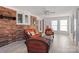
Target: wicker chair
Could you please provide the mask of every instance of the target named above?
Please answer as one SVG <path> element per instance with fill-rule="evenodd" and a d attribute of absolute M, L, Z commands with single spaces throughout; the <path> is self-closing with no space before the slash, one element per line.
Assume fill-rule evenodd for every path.
<path fill-rule="evenodd" d="M 26 44 L 28 52 L 29 53 L 48 53 L 49 49 L 49 47 L 48 42 L 42 40 L 30 38 L 31 39 L 27 40 Z"/>

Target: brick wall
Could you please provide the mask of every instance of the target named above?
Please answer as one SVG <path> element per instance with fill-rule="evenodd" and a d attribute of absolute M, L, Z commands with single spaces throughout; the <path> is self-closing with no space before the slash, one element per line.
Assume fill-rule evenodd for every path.
<path fill-rule="evenodd" d="M 25 26 L 22 26 L 18 25 L 20 26 L 16 25 L 16 18 L 15 20 L 11 19 L 2 18 L 4 19 L 0 19 L 0 46 L 2 46 L 15 41 L 17 40 L 21 40 L 24 39 L 24 32 L 23 34 L 24 29 L 22 28 Z M 16 12 L 17 11 L 13 10 L 3 7 L 0 6 L 0 15 L 11 16 L 12 17 L 16 17 Z"/>

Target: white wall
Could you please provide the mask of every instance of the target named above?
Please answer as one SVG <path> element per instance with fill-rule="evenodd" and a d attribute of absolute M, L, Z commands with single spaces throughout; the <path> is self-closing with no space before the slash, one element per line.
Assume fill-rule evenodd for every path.
<path fill-rule="evenodd" d="M 79 9 L 77 9 L 76 18 L 76 45 L 79 46 Z"/>
<path fill-rule="evenodd" d="M 78 25 L 79 27 L 78 23 L 79 25 L 78 17 L 77 13 L 78 15 L 78 13 L 76 9 L 71 13 L 70 18 L 70 24 L 69 29 L 70 27 L 69 33 L 71 38 L 74 43 L 74 44 L 78 44 L 79 36 L 78 32 L 79 33 Z"/>

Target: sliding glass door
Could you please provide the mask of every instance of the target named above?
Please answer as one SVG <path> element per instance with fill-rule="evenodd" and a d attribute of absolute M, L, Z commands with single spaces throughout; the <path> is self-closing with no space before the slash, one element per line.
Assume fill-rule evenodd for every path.
<path fill-rule="evenodd" d="M 62 31 L 66 31 L 67 33 L 68 29 L 68 24 L 67 20 L 60 20 L 60 28 L 59 26 L 61 32 Z"/>
<path fill-rule="evenodd" d="M 62 20 L 52 20 L 51 22 L 51 26 L 54 31 L 58 33 L 64 32 L 68 32 L 68 20 L 66 19 Z"/>

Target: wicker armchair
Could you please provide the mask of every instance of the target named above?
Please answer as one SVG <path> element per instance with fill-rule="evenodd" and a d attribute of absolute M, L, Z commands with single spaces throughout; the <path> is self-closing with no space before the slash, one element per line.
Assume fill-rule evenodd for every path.
<path fill-rule="evenodd" d="M 49 49 L 48 40 L 47 42 L 42 40 L 31 38 L 28 40 L 27 40 L 26 44 L 28 52 L 29 53 L 48 53 Z"/>

